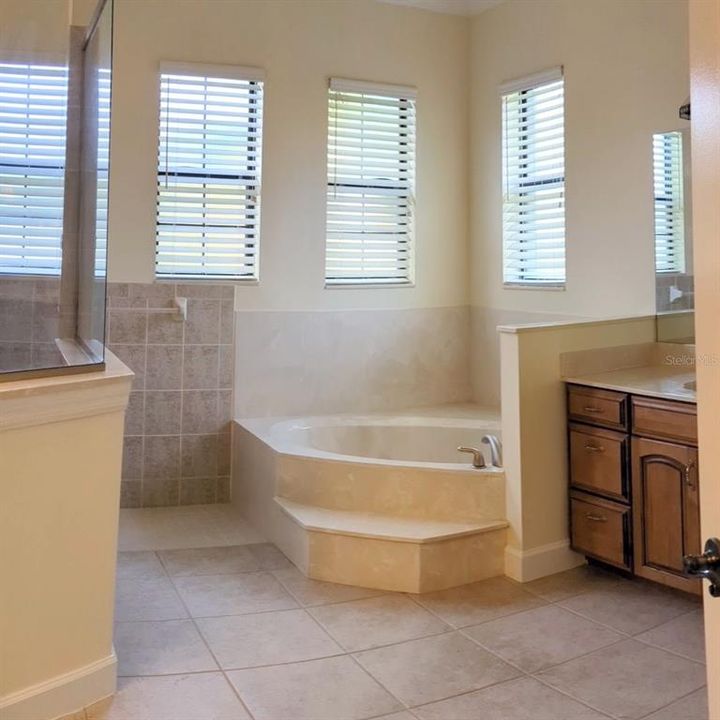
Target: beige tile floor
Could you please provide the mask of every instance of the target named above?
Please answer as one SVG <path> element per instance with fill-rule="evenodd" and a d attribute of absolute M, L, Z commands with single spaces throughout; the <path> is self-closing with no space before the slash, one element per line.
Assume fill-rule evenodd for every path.
<path fill-rule="evenodd" d="M 386 593 L 307 580 L 272 546 L 261 542 L 251 529 L 232 522 L 227 509 L 202 508 L 194 514 L 183 508 L 181 513 L 125 512 L 118 576 L 116 642 L 120 676 L 118 694 L 78 715 L 73 720 L 357 720 L 599 720 L 603 718 L 663 720 L 708 720 L 701 612 L 695 599 L 642 582 L 632 582 L 585 567 L 521 586 L 501 577 L 452 590 L 417 596 Z"/>

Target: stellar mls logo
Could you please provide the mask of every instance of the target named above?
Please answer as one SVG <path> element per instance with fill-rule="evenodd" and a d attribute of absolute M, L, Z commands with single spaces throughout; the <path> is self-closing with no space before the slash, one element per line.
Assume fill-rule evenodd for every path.
<path fill-rule="evenodd" d="M 671 355 L 669 354 L 665 356 L 665 364 L 678 367 L 695 367 L 699 365 L 706 367 L 715 367 L 720 366 L 720 357 L 714 354 L 693 356 L 689 355 Z"/>

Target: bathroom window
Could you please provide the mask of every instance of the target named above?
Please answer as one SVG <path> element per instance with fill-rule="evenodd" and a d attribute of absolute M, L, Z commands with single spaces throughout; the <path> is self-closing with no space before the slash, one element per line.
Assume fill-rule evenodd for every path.
<path fill-rule="evenodd" d="M 506 84 L 501 88 L 502 102 L 503 218 L 503 263 L 504 283 L 509 286 L 540 287 L 563 287 L 566 279 L 565 252 L 564 83 L 560 68 L 522 80 Z"/>
<path fill-rule="evenodd" d="M 3 110 L 0 120 L 0 274 L 60 275 L 62 247 L 68 75 L 66 67 L 0 63 L 0 100 Z"/>
<path fill-rule="evenodd" d="M 680 132 L 653 134 L 654 213 L 656 268 L 657 272 L 666 273 L 683 273 L 685 268 L 684 225 L 685 227 L 683 186 L 683 157 L 682 136 Z"/>
<path fill-rule="evenodd" d="M 162 64 L 160 80 L 160 118 L 156 239 L 156 275 L 161 278 L 212 279 L 256 279 L 258 275 L 258 248 L 260 225 L 261 154 L 263 88 L 262 76 L 258 71 L 224 66 L 203 66 L 179 64 Z"/>
<path fill-rule="evenodd" d="M 328 285 L 345 285 L 408 284 L 412 282 L 415 146 L 415 91 L 408 88 L 375 85 L 354 81 L 331 79 L 328 100 L 328 169 L 326 251 L 326 281 Z"/>
<path fill-rule="evenodd" d="M 97 159 L 95 237 L 95 273 L 97 277 L 105 277 L 107 269 L 107 235 L 109 192 L 109 151 L 110 129 L 111 89 L 111 71 L 106 68 L 97 68 L 96 82 L 97 102 Z"/>

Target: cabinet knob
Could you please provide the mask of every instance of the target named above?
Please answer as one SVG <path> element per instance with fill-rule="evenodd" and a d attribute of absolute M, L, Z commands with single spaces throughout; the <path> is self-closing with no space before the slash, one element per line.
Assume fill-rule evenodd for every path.
<path fill-rule="evenodd" d="M 596 453 L 601 453 L 605 451 L 605 450 L 604 446 L 598 445 L 586 444 L 584 447 L 587 452 Z"/>
<path fill-rule="evenodd" d="M 599 408 L 595 406 L 583 406 L 583 411 L 588 413 L 595 414 L 601 414 L 604 412 L 602 408 Z"/>

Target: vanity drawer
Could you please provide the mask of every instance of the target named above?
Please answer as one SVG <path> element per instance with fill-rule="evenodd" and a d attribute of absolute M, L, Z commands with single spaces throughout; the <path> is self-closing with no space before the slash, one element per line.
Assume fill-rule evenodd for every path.
<path fill-rule="evenodd" d="M 569 386 L 568 395 L 568 414 L 571 420 L 578 420 L 617 429 L 626 429 L 628 417 L 627 409 L 628 405 L 627 395 L 617 392 L 581 386 Z"/>
<path fill-rule="evenodd" d="M 623 569 L 631 569 L 631 556 L 630 543 L 631 519 L 629 507 L 573 491 L 571 495 L 571 544 L 573 549 L 584 554 Z"/>
<path fill-rule="evenodd" d="M 632 429 L 633 434 L 644 436 L 675 440 L 696 445 L 697 441 L 697 412 L 695 404 L 669 401 L 646 397 L 633 396 Z"/>
<path fill-rule="evenodd" d="M 620 501 L 629 502 L 630 495 L 629 470 L 629 455 L 628 436 L 620 433 L 608 430 L 578 425 L 571 425 L 569 435 L 570 467 L 570 480 L 572 486 L 591 492 L 601 494 Z"/>

